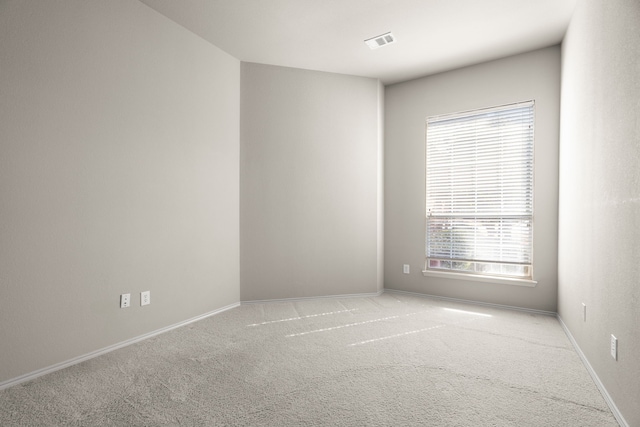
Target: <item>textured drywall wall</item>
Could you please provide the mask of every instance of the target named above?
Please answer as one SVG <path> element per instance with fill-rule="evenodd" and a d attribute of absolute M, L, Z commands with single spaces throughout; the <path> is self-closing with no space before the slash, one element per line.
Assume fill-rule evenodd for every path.
<path fill-rule="evenodd" d="M 584 0 L 579 2 L 563 43 L 560 157 L 559 256 L 559 313 L 610 395 L 630 426 L 640 426 L 640 283 L 640 3 L 636 0 L 620 0 L 610 1 Z M 610 356 L 609 347 L 611 333 L 618 338 L 619 356 L 617 362 Z M 583 322 L 582 303 L 587 305 L 587 320 Z"/>
<path fill-rule="evenodd" d="M 242 301 L 378 292 L 379 228 L 379 145 L 380 84 L 373 79 L 249 63 L 241 63 L 241 206 L 240 210 L 241 238 L 241 297 Z"/>
<path fill-rule="evenodd" d="M 124 0 L 94 1 L 77 0 L 28 2 L 0 1 L 0 382 L 109 346 L 239 301 L 239 62 L 138 1 Z M 119 294 L 132 293 L 132 307 L 119 309 Z M 140 307 L 139 292 L 151 290 L 151 306 Z"/>
<path fill-rule="evenodd" d="M 557 239 L 558 151 L 560 76 L 560 48 L 556 46 L 386 87 L 385 98 L 385 288 L 556 312 L 557 294 Z M 464 111 L 535 99 L 534 256 L 534 279 L 538 281 L 537 287 L 528 287 L 467 281 L 447 278 L 423 277 L 425 255 L 425 121 L 428 116 Z M 410 264 L 411 274 L 403 274 L 403 264 Z"/>

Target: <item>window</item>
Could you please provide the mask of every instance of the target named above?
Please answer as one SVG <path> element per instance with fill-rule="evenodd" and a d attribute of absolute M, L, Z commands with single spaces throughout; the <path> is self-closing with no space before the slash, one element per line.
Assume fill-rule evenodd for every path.
<path fill-rule="evenodd" d="M 533 217 L 534 101 L 468 112 L 428 118 L 426 136 L 426 271 L 444 271 L 480 275 L 532 279 Z"/>

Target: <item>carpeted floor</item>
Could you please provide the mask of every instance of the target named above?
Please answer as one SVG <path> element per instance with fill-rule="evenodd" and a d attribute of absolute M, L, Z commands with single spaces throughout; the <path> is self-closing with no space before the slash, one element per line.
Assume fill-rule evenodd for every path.
<path fill-rule="evenodd" d="M 386 293 L 379 297 L 312 300 L 244 305 L 220 314 L 0 392 L 0 426 L 417 426 L 556 426 L 605 427 L 618 425 L 556 319 L 551 317 Z"/>

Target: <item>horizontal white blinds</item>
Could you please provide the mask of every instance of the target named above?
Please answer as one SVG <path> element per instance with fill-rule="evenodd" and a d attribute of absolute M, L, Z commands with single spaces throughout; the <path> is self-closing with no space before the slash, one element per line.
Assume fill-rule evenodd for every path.
<path fill-rule="evenodd" d="M 427 118 L 426 169 L 427 234 L 426 239 L 427 258 L 448 261 L 466 261 L 475 265 L 479 262 L 530 265 L 532 260 L 534 113 L 534 102 L 522 103 L 454 115 Z"/>

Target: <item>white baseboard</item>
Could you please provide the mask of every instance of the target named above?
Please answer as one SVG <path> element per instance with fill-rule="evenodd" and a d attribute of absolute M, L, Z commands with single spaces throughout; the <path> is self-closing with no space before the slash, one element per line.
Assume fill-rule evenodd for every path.
<path fill-rule="evenodd" d="M 257 304 L 262 303 L 285 302 L 289 302 L 309 300 L 326 299 L 341 299 L 345 298 L 368 297 L 374 297 L 382 295 L 384 290 L 378 292 L 372 293 L 350 294 L 331 295 L 325 296 L 299 297 L 291 298 L 275 299 L 257 300 L 253 300 L 241 301 L 241 304 Z"/>
<path fill-rule="evenodd" d="M 509 310 L 556 317 L 557 313 L 549 311 L 540 310 L 521 307 L 490 303 L 447 297 L 439 296 L 435 295 L 412 292 L 384 288 L 384 293 L 392 293 L 401 294 L 425 298 L 461 303 Z"/>
<path fill-rule="evenodd" d="M 79 363 L 127 346 L 166 332 L 220 313 L 233 308 L 238 307 L 241 303 L 234 303 L 229 305 L 198 316 L 186 320 L 154 331 L 103 348 L 50 366 L 34 371 L 0 383 L 0 390 L 2 390 L 16 385 Z"/>
<path fill-rule="evenodd" d="M 614 416 L 621 427 L 629 427 L 629 425 L 624 418 L 618 409 L 613 400 L 589 362 L 587 358 L 572 335 L 565 323 L 563 321 L 558 313 L 557 318 L 563 329 L 588 371 Z"/>

